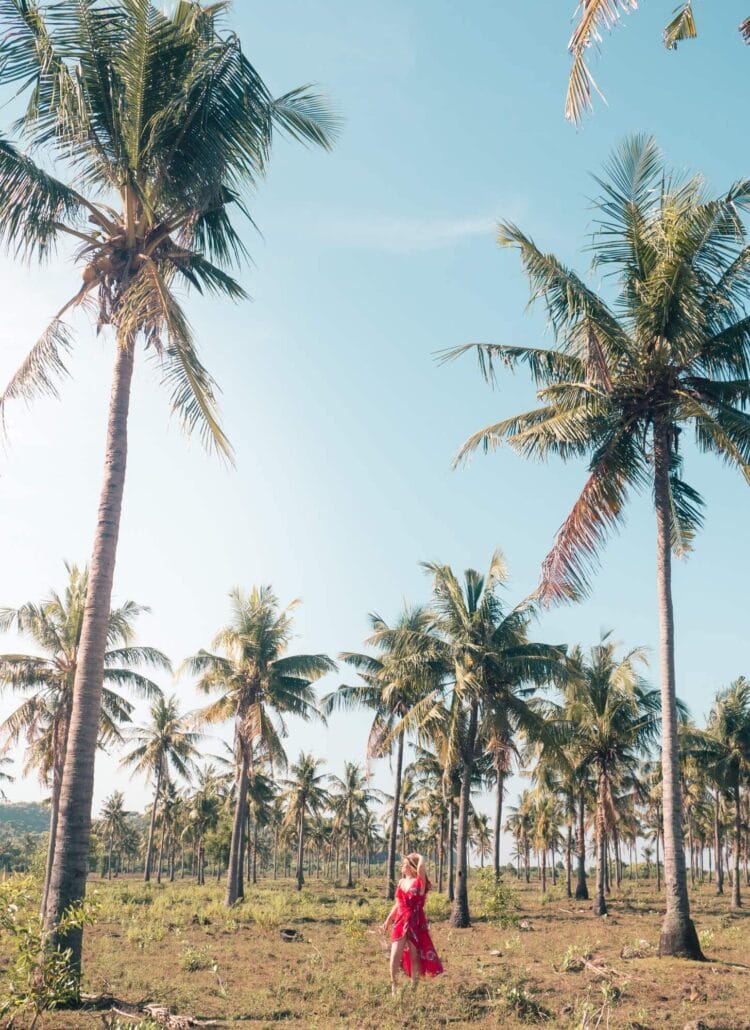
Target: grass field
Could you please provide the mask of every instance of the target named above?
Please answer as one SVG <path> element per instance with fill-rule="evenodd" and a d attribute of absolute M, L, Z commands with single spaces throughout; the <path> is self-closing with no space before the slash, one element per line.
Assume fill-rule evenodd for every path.
<path fill-rule="evenodd" d="M 422 982 L 415 997 L 406 979 L 399 997 L 390 997 L 386 950 L 379 928 L 387 910 L 380 879 L 364 880 L 352 891 L 313 880 L 299 895 L 290 882 L 264 882 L 249 888 L 247 900 L 229 912 L 221 905 L 221 887 L 215 883 L 199 888 L 187 881 L 146 887 L 137 880 L 91 881 L 90 892 L 100 905 L 96 923 L 87 930 L 85 950 L 85 991 L 114 996 L 116 1008 L 133 1013 L 150 1001 L 221 1027 L 340 1027 L 383 1028 L 487 1025 L 511 1028 L 540 1024 L 577 1029 L 682 1027 L 695 1020 L 714 1030 L 750 1028 L 750 922 L 745 914 L 729 914 L 727 898 L 716 898 L 709 884 L 693 893 L 694 910 L 708 964 L 699 965 L 656 958 L 661 906 L 653 885 L 627 883 L 611 900 L 611 916 L 597 920 L 586 906 L 568 900 L 559 886 L 542 897 L 537 889 L 506 878 L 499 894 L 478 872 L 471 883 L 476 924 L 469 930 L 455 931 L 447 925 L 447 901 L 435 893 L 427 899 L 434 939 L 448 970 L 441 979 Z M 139 1026 L 138 1022 L 114 1022 L 110 1001 L 88 1011 L 48 1013 L 37 1026 L 56 1029 L 110 1026 Z M 292 943 L 281 939 L 280 928 L 297 929 L 302 939 Z"/>

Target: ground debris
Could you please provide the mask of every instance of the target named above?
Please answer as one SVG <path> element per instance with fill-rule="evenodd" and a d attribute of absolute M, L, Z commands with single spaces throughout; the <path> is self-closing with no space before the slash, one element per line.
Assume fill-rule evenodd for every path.
<path fill-rule="evenodd" d="M 165 1006 L 157 1004 L 147 1004 L 140 1010 L 133 1012 L 122 1010 L 113 1006 L 110 1011 L 110 1015 L 119 1019 L 125 1019 L 134 1023 L 141 1022 L 144 1016 L 167 1030 L 188 1030 L 192 1028 L 216 1026 L 219 1021 L 197 1019 L 189 1015 L 182 1015 L 174 1014 Z M 114 1018 L 109 1020 L 103 1016 L 104 1027 L 114 1026 Z"/>

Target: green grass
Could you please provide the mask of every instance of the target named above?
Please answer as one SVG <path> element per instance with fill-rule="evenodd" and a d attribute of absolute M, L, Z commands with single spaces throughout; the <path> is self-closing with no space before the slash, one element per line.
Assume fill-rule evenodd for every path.
<path fill-rule="evenodd" d="M 506 877 L 501 891 L 476 872 L 470 881 L 475 926 L 462 932 L 449 927 L 446 898 L 433 893 L 427 901 L 434 939 L 447 968 L 445 976 L 421 984 L 415 997 L 405 979 L 399 997 L 390 999 L 386 946 L 379 928 L 388 909 L 380 880 L 364 880 L 352 891 L 314 880 L 299 894 L 290 881 L 265 881 L 247 889 L 247 899 L 228 911 L 222 903 L 223 886 L 214 881 L 201 888 L 188 881 L 159 885 L 130 880 L 90 882 L 89 894 L 99 904 L 96 924 L 85 932 L 85 991 L 115 996 L 117 1006 L 131 1012 L 150 1002 L 167 1005 L 172 1011 L 218 1021 L 218 1027 L 291 1027 L 424 1028 L 484 1025 L 518 1028 L 535 1024 L 579 1030 L 589 1027 L 636 1028 L 682 1027 L 692 1019 L 727 1028 L 745 1026 L 750 970 L 745 963 L 750 924 L 744 916 L 730 916 L 726 899 L 717 899 L 709 885 L 693 894 L 697 923 L 711 962 L 705 966 L 655 958 L 662 909 L 652 884 L 629 884 L 621 897 L 613 896 L 609 919 L 597 920 L 586 906 L 567 899 L 559 889 L 545 900 L 537 890 Z M 102 1026 L 103 1010 L 51 1013 L 40 1025 L 52 1030 Z M 297 930 L 302 939 L 286 943 L 278 933 L 282 927 Z M 621 959 L 622 948 L 640 951 L 641 958 Z M 0 965 L 9 958 L 0 941 Z"/>

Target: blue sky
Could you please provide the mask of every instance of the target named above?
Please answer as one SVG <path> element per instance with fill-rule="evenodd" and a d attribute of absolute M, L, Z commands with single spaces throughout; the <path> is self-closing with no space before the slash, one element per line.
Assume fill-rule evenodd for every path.
<path fill-rule="evenodd" d="M 222 386 L 223 422 L 236 450 L 237 467 L 227 471 L 181 435 L 153 368 L 141 360 L 136 376 L 128 476 L 115 599 L 133 598 L 153 608 L 140 624 L 139 640 L 166 650 L 176 662 L 208 643 L 226 616 L 228 588 L 271 582 L 283 600 L 301 597 L 296 648 L 333 653 L 359 647 L 372 609 L 391 619 L 405 600 L 426 600 L 429 585 L 417 562 L 438 559 L 462 568 L 485 566 L 494 547 L 503 548 L 513 573 L 510 601 L 534 588 L 540 562 L 583 480 L 581 466 L 534 466 L 505 451 L 452 473 L 450 457 L 470 431 L 528 404 L 533 394 L 523 374 L 506 378 L 494 393 L 483 384 L 472 361 L 439 368 L 433 353 L 474 339 L 537 344 L 546 333 L 542 312 L 526 313 L 527 289 L 515 257 L 494 245 L 496 219 L 513 218 L 542 245 L 585 270 L 591 179 L 613 147 L 630 131 L 654 132 L 674 165 L 701 170 L 718 190 L 748 172 L 750 155 L 745 126 L 750 54 L 735 29 L 747 12 L 745 0 L 697 5 L 702 38 L 672 54 L 660 47 L 660 32 L 673 4 L 651 2 L 609 37 L 594 72 L 608 99 L 578 132 L 562 118 L 572 0 L 477 0 L 471 5 L 413 0 L 366 5 L 340 1 L 257 4 L 240 0 L 232 16 L 248 54 L 275 93 L 314 80 L 333 98 L 346 123 L 331 155 L 279 141 L 268 179 L 252 205 L 262 236 L 246 233 L 255 264 L 241 275 L 254 301 L 233 308 L 197 297 L 187 303 L 204 359 Z M 17 605 L 63 583 L 63 558 L 83 562 L 89 553 L 100 480 L 112 345 L 76 321 L 77 348 L 60 398 L 13 410 L 0 463 L 0 506 L 4 554 L 0 604 Z M 748 492 L 737 476 L 689 452 L 688 476 L 709 498 L 708 520 L 694 556 L 675 570 L 679 692 L 700 718 L 715 689 L 746 670 Z M 609 547 L 590 601 L 543 616 L 536 633 L 550 642 L 593 642 L 605 627 L 628 645 L 657 643 L 653 516 L 647 496 L 633 504 L 626 531 Z M 61 257 L 42 270 L 0 260 L 5 317 L 0 325 L 0 379 L 6 380 L 50 315 L 76 288 L 77 273 Z M 364 759 L 367 715 L 336 716 L 329 727 L 291 725 L 287 750 L 312 749 L 337 772 L 344 759 Z M 95 801 L 126 783 L 114 757 L 100 757 Z M 12 799 L 38 798 L 41 788 L 29 779 L 8 790 Z M 198 702 L 188 683 L 166 684 L 192 709 Z M 147 786 L 137 781 L 126 786 L 132 807 L 145 803 Z M 376 781 L 387 787 L 388 767 L 380 762 Z M 20 646 L 8 636 L 3 651 Z"/>

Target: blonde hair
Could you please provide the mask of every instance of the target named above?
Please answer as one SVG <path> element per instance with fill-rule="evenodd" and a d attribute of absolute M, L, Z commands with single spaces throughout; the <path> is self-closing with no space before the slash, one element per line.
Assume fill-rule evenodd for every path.
<path fill-rule="evenodd" d="M 420 858 L 419 853 L 411 853 L 402 857 L 402 874 L 405 874 L 406 868 L 411 869 L 415 878 L 417 874 Z"/>

